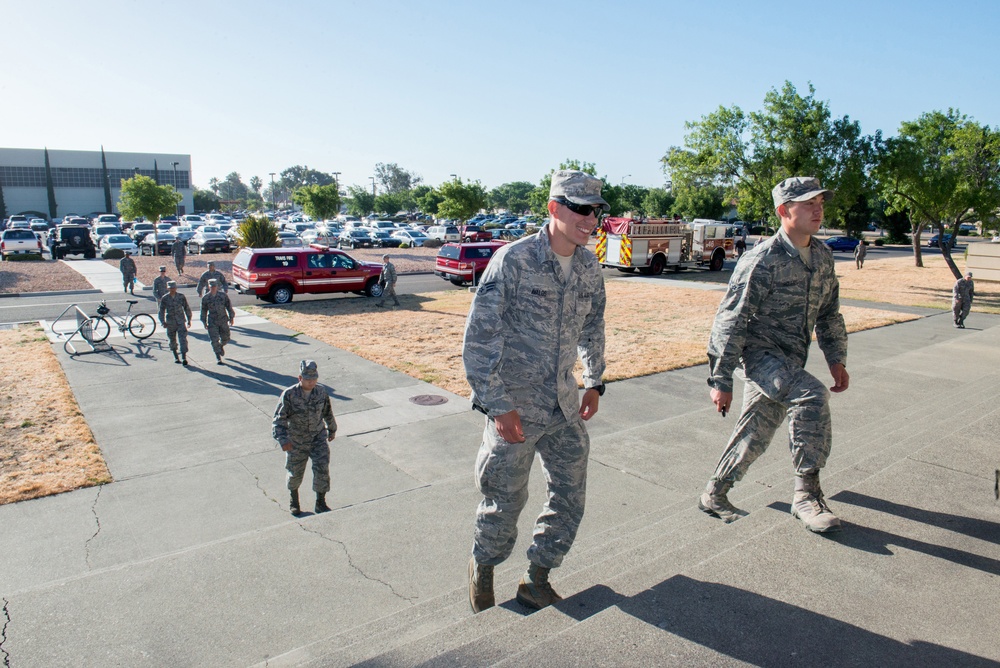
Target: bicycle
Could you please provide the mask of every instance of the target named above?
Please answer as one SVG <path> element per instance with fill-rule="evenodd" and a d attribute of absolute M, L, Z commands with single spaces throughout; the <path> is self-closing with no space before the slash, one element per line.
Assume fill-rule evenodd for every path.
<path fill-rule="evenodd" d="M 106 305 L 106 301 L 102 301 L 97 310 L 97 315 L 90 318 L 92 337 L 92 342 L 102 342 L 109 336 L 111 329 L 110 320 L 115 323 L 119 332 L 123 334 L 127 331 L 135 338 L 141 340 L 146 339 L 154 333 L 156 328 L 156 321 L 151 315 L 144 313 L 133 314 L 131 310 L 133 305 L 137 304 L 139 300 L 126 300 L 129 305 L 127 313 L 124 317 L 115 316 Z"/>

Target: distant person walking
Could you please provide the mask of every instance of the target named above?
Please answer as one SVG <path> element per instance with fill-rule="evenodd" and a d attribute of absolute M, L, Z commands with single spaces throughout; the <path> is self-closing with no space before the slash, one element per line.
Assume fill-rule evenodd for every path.
<path fill-rule="evenodd" d="M 134 286 L 136 278 L 137 268 L 135 263 L 131 256 L 130 251 L 125 251 L 124 257 L 120 260 L 119 267 L 123 280 L 124 291 L 134 295 Z"/>
<path fill-rule="evenodd" d="M 177 291 L 177 285 L 175 281 L 167 281 L 168 293 L 159 300 L 158 314 L 161 325 L 165 327 L 168 335 L 169 347 L 174 356 L 175 363 L 180 363 L 187 367 L 188 363 L 186 356 L 188 346 L 187 333 L 192 321 L 192 312 L 185 296 Z M 180 356 L 178 356 L 178 339 L 179 341 L 179 350 Z"/>
<path fill-rule="evenodd" d="M 330 452 L 328 443 L 336 438 L 337 424 L 333 413 L 329 394 L 325 387 L 318 385 L 318 367 L 314 360 L 302 360 L 297 384 L 282 391 L 276 407 L 272 423 L 272 435 L 286 455 L 287 486 L 290 493 L 290 513 L 296 517 L 302 515 L 298 491 L 302 482 L 308 460 L 312 459 L 313 489 L 316 494 L 315 513 L 323 513 L 331 510 L 324 498 L 330 487 L 329 462 Z"/>
<path fill-rule="evenodd" d="M 747 246 L 745 239 L 745 237 L 741 236 L 735 242 L 735 247 L 738 259 L 746 252 Z"/>
<path fill-rule="evenodd" d="M 382 255 L 383 263 L 383 267 L 379 279 L 379 283 L 382 288 L 382 292 L 379 301 L 375 303 L 377 307 L 382 307 L 387 296 L 391 296 L 396 307 L 401 306 L 395 293 L 395 286 L 397 279 L 396 269 L 389 259 L 389 254 Z"/>
<path fill-rule="evenodd" d="M 856 268 L 859 270 L 863 268 L 865 258 L 867 251 L 867 242 L 861 240 L 854 250 L 854 255 L 856 263 Z"/>
<path fill-rule="evenodd" d="M 159 276 L 153 280 L 153 294 L 158 304 L 167 293 L 169 281 L 166 272 L 166 266 L 159 266 Z"/>
<path fill-rule="evenodd" d="M 971 310 L 971 306 L 974 296 L 974 285 L 971 272 L 966 272 L 963 278 L 959 279 L 953 287 L 953 306 L 954 326 L 957 328 L 965 328 L 965 320 Z"/>
<path fill-rule="evenodd" d="M 179 276 L 183 274 L 186 256 L 186 247 L 185 242 L 178 238 L 172 243 L 171 251 L 177 272 Z"/>
<path fill-rule="evenodd" d="M 222 357 L 225 355 L 224 346 L 230 342 L 230 326 L 234 324 L 235 312 L 227 294 L 219 292 L 218 280 L 214 279 L 209 279 L 209 292 L 202 299 L 200 319 L 205 326 L 210 337 L 213 349 L 216 355 L 218 365 L 223 365 Z"/>
<path fill-rule="evenodd" d="M 208 283 L 213 278 L 217 280 L 224 293 L 228 293 L 228 286 L 225 277 L 221 272 L 216 270 L 214 262 L 208 262 L 207 269 L 200 277 L 197 287 L 197 291 L 199 298 L 203 296 L 203 292 L 207 289 Z"/>

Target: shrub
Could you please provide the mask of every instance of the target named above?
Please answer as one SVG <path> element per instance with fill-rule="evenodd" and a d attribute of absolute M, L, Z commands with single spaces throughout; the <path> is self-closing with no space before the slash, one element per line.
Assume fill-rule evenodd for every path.
<path fill-rule="evenodd" d="M 873 242 L 875 246 L 883 246 L 885 242 L 884 238 L 879 237 L 881 238 L 876 238 Z"/>
<path fill-rule="evenodd" d="M 442 240 L 435 238 L 429 238 L 424 241 L 423 246 L 429 248 L 436 248 L 442 246 L 444 242 Z"/>
<path fill-rule="evenodd" d="M 31 254 L 27 254 L 9 255 L 4 258 L 5 261 L 28 261 L 43 260 L 42 254 L 32 253 Z"/>
<path fill-rule="evenodd" d="M 406 249 L 410 248 L 410 244 L 405 242 L 402 242 L 398 248 L 402 249 Z"/>
<path fill-rule="evenodd" d="M 102 253 L 102 259 L 120 259 L 124 257 L 124 251 L 120 249 L 116 248 L 109 248 Z"/>
<path fill-rule="evenodd" d="M 236 237 L 237 244 L 243 248 L 275 248 L 278 244 L 277 230 L 274 225 L 266 216 L 256 215 L 250 215 L 240 223 Z"/>

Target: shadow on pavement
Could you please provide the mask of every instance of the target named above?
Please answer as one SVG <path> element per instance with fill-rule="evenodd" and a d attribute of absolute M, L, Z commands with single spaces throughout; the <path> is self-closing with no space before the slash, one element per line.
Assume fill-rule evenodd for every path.
<path fill-rule="evenodd" d="M 844 490 L 829 498 L 834 501 L 859 506 L 934 526 L 996 544 L 1000 544 L 1000 523 L 922 509 L 904 505 L 851 491 Z"/>
<path fill-rule="evenodd" d="M 257 329 L 238 326 L 233 326 L 230 328 L 233 333 L 238 333 L 242 336 L 278 341 L 285 341 L 290 343 L 294 343 L 302 345 L 309 345 L 299 339 L 297 335 L 293 334 L 279 334 Z"/>

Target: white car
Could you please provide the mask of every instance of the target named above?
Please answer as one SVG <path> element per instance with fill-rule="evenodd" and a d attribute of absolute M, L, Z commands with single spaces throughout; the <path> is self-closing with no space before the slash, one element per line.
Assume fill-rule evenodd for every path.
<path fill-rule="evenodd" d="M 121 235 L 122 233 L 119 227 L 115 224 L 103 223 L 105 224 L 96 224 L 91 231 L 91 237 L 96 245 L 100 244 L 103 237 L 109 235 Z"/>
<path fill-rule="evenodd" d="M 406 243 L 413 247 L 421 247 L 429 237 L 420 230 L 407 229 L 409 230 L 401 230 L 394 232 L 391 236 L 402 240 Z"/>
<path fill-rule="evenodd" d="M 316 229 L 310 229 L 301 233 L 300 237 L 305 245 L 320 244 L 332 247 L 336 246 L 338 238 L 338 234 L 321 231 Z"/>
<path fill-rule="evenodd" d="M 202 216 L 194 214 L 185 214 L 180 217 L 180 224 L 195 229 L 207 223 Z"/>
<path fill-rule="evenodd" d="M 102 254 L 113 247 L 123 251 L 127 251 L 134 255 L 138 255 L 138 248 L 134 241 L 129 236 L 122 234 L 108 234 L 101 238 L 99 249 Z"/>
<path fill-rule="evenodd" d="M 444 242 L 461 242 L 461 237 L 460 232 L 457 226 L 450 225 L 431 226 L 427 231 L 427 236 L 433 238 L 439 239 Z"/>

